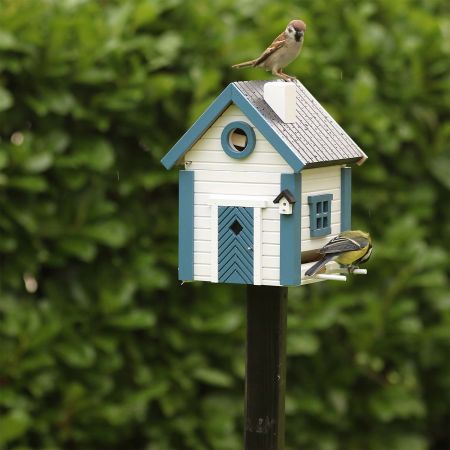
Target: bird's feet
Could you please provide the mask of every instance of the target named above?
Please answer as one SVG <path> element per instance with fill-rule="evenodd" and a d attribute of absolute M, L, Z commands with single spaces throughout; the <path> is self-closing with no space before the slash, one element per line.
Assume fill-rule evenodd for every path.
<path fill-rule="evenodd" d="M 286 82 L 293 82 L 297 80 L 297 78 L 284 73 L 283 73 L 281 69 L 274 73 L 274 74 Z"/>
<path fill-rule="evenodd" d="M 355 271 L 354 270 L 358 269 L 359 267 L 355 265 L 351 265 L 347 267 L 348 273 L 351 274 Z"/>

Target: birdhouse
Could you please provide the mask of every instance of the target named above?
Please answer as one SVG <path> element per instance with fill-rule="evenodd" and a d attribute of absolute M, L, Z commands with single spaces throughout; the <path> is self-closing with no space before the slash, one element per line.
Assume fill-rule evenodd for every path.
<path fill-rule="evenodd" d="M 293 286 L 319 281 L 321 278 L 305 277 L 304 273 L 319 257 L 318 249 L 340 232 L 351 228 L 351 165 L 365 162 L 366 155 L 299 81 L 284 82 L 246 81 L 231 83 L 212 103 L 164 157 L 161 163 L 168 169 L 180 165 L 179 178 L 179 279 L 185 281 L 206 281 L 216 283 L 233 283 L 280 286 Z"/>
<path fill-rule="evenodd" d="M 295 198 L 291 192 L 287 189 L 285 189 L 274 199 L 273 203 L 278 204 L 279 206 L 279 210 L 280 214 L 292 214 L 293 210 L 293 205 L 295 202 Z"/>

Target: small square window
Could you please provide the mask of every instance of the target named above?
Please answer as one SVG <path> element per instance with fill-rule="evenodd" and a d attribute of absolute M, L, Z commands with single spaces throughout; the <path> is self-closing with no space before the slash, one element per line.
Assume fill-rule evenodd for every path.
<path fill-rule="evenodd" d="M 310 208 L 310 237 L 318 237 L 327 235 L 331 233 L 331 203 L 333 196 L 332 194 L 322 194 L 324 195 L 309 196 L 308 201 Z"/>

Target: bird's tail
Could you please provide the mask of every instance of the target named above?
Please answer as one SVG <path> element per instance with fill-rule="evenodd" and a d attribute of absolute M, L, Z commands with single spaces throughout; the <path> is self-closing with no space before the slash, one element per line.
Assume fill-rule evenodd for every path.
<path fill-rule="evenodd" d="M 251 61 L 244 62 L 237 64 L 233 65 L 232 68 L 238 69 L 250 67 L 253 67 L 254 65 L 255 60 L 251 60 Z"/>
<path fill-rule="evenodd" d="M 315 264 L 306 271 L 305 274 L 307 276 L 311 276 L 315 275 L 323 266 L 333 259 L 335 255 L 330 254 L 330 255 L 325 256 L 321 259 Z"/>

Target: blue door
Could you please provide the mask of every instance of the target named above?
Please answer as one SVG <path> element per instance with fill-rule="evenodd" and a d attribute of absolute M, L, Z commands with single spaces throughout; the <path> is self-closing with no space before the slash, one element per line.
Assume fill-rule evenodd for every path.
<path fill-rule="evenodd" d="M 253 214 L 253 208 L 226 206 L 219 206 L 218 215 L 218 274 L 219 282 L 228 283 L 253 284 L 253 231 L 254 227 Z"/>

